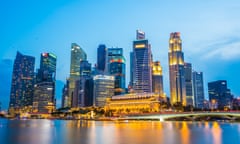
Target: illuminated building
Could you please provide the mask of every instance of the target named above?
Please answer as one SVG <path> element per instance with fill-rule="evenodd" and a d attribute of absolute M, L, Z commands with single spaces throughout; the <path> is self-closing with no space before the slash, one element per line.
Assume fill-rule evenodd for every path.
<path fill-rule="evenodd" d="M 77 80 L 79 80 L 80 76 L 80 62 L 87 59 L 87 56 L 83 49 L 78 45 L 76 43 L 72 43 L 71 48 L 71 55 L 70 72 L 70 77 L 68 79 L 69 83 L 67 89 L 68 95 L 63 95 L 68 97 L 62 99 L 66 100 L 63 105 L 68 107 L 72 107 L 73 105 L 73 99 L 76 99 L 77 95 L 74 95 L 74 91 L 76 86 L 75 87 L 76 81 Z"/>
<path fill-rule="evenodd" d="M 159 96 L 163 96 L 164 92 L 163 94 L 163 81 L 162 68 L 159 61 L 155 61 L 157 62 L 153 62 L 152 67 L 152 92 L 159 95 Z"/>
<path fill-rule="evenodd" d="M 94 83 L 94 100 L 93 105 L 99 107 L 103 107 L 106 103 L 106 98 L 109 98 L 114 95 L 114 76 L 101 75 L 97 75 L 93 77 Z"/>
<path fill-rule="evenodd" d="M 35 112 L 48 112 L 48 113 L 52 112 L 55 108 L 55 95 L 56 75 L 56 63 L 57 59 L 56 55 L 55 55 L 51 53 L 42 53 L 41 56 L 40 64 L 40 68 L 38 71 L 36 78 L 36 82 L 34 86 L 34 87 L 33 108 Z"/>
<path fill-rule="evenodd" d="M 200 72 L 193 71 L 192 74 L 193 84 L 194 100 L 194 106 L 197 108 L 202 108 L 206 107 L 204 105 L 204 89 L 203 78 L 203 74 L 204 73 Z"/>
<path fill-rule="evenodd" d="M 129 114 L 133 113 L 134 114 L 139 113 L 158 112 L 160 111 L 159 102 L 159 96 L 154 94 L 155 93 L 132 93 L 130 94 L 129 94 L 113 96 L 107 99 L 107 104 L 106 102 L 105 108 L 106 112 L 113 112 L 112 116 L 113 115 Z"/>
<path fill-rule="evenodd" d="M 231 93 L 230 89 L 227 88 L 227 81 L 225 80 L 217 80 L 219 81 L 210 82 L 208 83 L 208 87 L 209 101 L 211 105 L 215 105 L 214 108 L 218 108 L 223 109 L 226 105 L 226 107 L 231 108 L 233 97 Z"/>
<path fill-rule="evenodd" d="M 137 40 L 133 41 L 133 53 L 132 60 L 133 66 L 132 64 L 133 78 L 133 87 L 134 91 L 138 93 L 147 92 L 152 92 L 152 69 L 151 65 L 152 61 L 151 50 L 150 43 L 149 45 L 148 40 L 144 39 L 145 38 L 145 34 L 143 32 L 139 31 L 137 31 Z"/>
<path fill-rule="evenodd" d="M 193 90 L 192 75 L 192 64 L 190 63 L 186 63 L 185 61 L 184 66 L 185 81 L 186 91 L 186 105 L 190 105 L 193 106 L 194 99 L 193 94 Z"/>
<path fill-rule="evenodd" d="M 104 73 L 106 69 L 105 70 L 106 64 L 107 59 L 106 61 L 107 50 L 106 46 L 104 44 L 100 44 L 97 50 L 97 68 L 101 73 L 102 75 Z"/>
<path fill-rule="evenodd" d="M 175 32 L 170 34 L 169 45 L 169 51 L 168 55 L 169 59 L 169 70 L 170 88 L 170 101 L 172 105 L 176 103 L 181 103 L 182 105 L 186 105 L 186 91 L 185 84 L 184 65 L 184 55 L 182 51 L 182 43 L 179 32 Z"/>
<path fill-rule="evenodd" d="M 11 90 L 10 94 L 10 98 L 9 109 L 16 109 L 14 110 L 20 109 L 26 106 L 32 106 L 33 98 L 33 92 L 34 78 L 34 74 L 35 58 L 31 56 L 24 55 L 19 52 L 17 52 L 16 59 L 15 57 L 12 75 Z"/>
<path fill-rule="evenodd" d="M 123 56 L 123 49 L 121 48 L 108 48 L 107 51 L 107 70 L 108 68 L 107 74 L 111 75 L 115 77 L 114 95 L 117 95 L 125 93 L 125 58 Z"/>

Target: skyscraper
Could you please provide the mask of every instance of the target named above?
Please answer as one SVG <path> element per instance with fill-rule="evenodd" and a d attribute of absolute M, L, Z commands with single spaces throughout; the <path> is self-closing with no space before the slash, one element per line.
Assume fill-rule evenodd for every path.
<path fill-rule="evenodd" d="M 101 107 L 103 107 L 106 103 L 106 99 L 109 98 L 114 95 L 114 76 L 101 75 L 97 75 L 93 77 L 94 83 L 94 106 Z"/>
<path fill-rule="evenodd" d="M 152 68 L 152 88 L 153 90 L 151 91 L 157 94 L 162 97 L 163 97 L 163 81 L 162 68 L 159 61 L 155 61 L 154 63 L 153 61 Z"/>
<path fill-rule="evenodd" d="M 133 62 L 134 57 L 133 59 L 133 52 L 130 52 L 130 77 L 129 88 L 132 89 L 133 87 L 133 75 L 134 71 Z"/>
<path fill-rule="evenodd" d="M 133 73 L 133 88 L 135 92 L 140 92 L 138 93 L 147 92 L 152 92 L 152 69 L 151 65 L 152 61 L 151 51 L 151 47 L 147 40 L 145 39 L 145 35 L 144 33 L 140 31 L 137 31 L 137 40 L 133 41 L 133 63 L 132 67 Z"/>
<path fill-rule="evenodd" d="M 107 48 L 106 45 L 102 44 L 100 44 L 97 50 L 97 69 L 103 74 L 104 73 L 106 69 L 105 68 L 107 59 L 106 61 Z"/>
<path fill-rule="evenodd" d="M 56 63 L 57 59 L 56 55 L 55 55 L 51 53 L 42 53 L 41 56 L 40 64 L 40 68 L 38 71 L 36 78 L 36 82 L 34 86 L 34 90 L 33 107 L 35 111 L 40 112 L 52 112 L 55 108 L 55 96 L 56 68 Z"/>
<path fill-rule="evenodd" d="M 71 48 L 71 55 L 70 72 L 70 76 L 68 80 L 69 81 L 68 88 L 68 93 L 67 98 L 64 98 L 64 99 L 69 101 L 63 103 L 68 106 L 66 107 L 72 107 L 73 105 L 73 99 L 76 99 L 76 95 L 74 95 L 74 90 L 76 86 L 75 87 L 76 81 L 80 79 L 80 62 L 87 59 L 87 56 L 83 49 L 78 45 L 76 43 L 72 43 Z"/>
<path fill-rule="evenodd" d="M 86 105 L 86 103 L 89 104 L 93 103 L 93 96 L 93 92 L 89 92 L 89 91 L 93 91 L 93 83 L 92 85 L 88 84 L 86 86 L 86 82 L 92 79 L 91 74 L 91 64 L 86 60 L 84 60 L 80 62 L 80 79 L 76 81 L 76 85 L 74 93 L 74 95 L 76 95 L 73 100 L 73 107 L 79 107 L 92 106 L 90 105 Z M 92 100 L 91 102 L 86 101 L 88 100 Z"/>
<path fill-rule="evenodd" d="M 228 89 L 227 85 L 227 81 L 225 80 L 217 80 L 219 81 L 210 82 L 208 83 L 208 87 L 209 101 L 212 105 L 212 106 L 214 105 L 218 108 L 222 109 L 226 106 L 230 108 L 232 103 L 233 97 L 231 93 L 230 89 Z"/>
<path fill-rule="evenodd" d="M 125 59 L 123 55 L 123 49 L 121 48 L 110 48 L 108 49 L 107 50 L 107 74 L 111 75 L 115 77 L 115 84 L 114 95 L 124 94 L 125 90 Z"/>
<path fill-rule="evenodd" d="M 26 106 L 32 106 L 33 98 L 33 90 L 34 78 L 34 74 L 35 58 L 31 56 L 24 55 L 19 52 L 18 51 L 15 59 L 14 62 L 12 77 L 11 88 L 10 98 L 9 109 L 16 109 L 14 110 L 20 109 Z"/>
<path fill-rule="evenodd" d="M 193 84 L 194 100 L 194 107 L 199 108 L 204 108 L 204 89 L 203 78 L 203 74 L 204 73 L 200 72 L 193 71 L 192 74 Z"/>
<path fill-rule="evenodd" d="M 190 105 L 193 106 L 194 97 L 193 96 L 193 91 L 192 76 L 192 64 L 190 63 L 186 63 L 185 61 L 184 65 L 185 77 L 186 93 L 186 105 Z"/>
<path fill-rule="evenodd" d="M 175 32 L 170 34 L 169 45 L 169 51 L 168 55 L 169 59 L 169 70 L 170 88 L 170 101 L 172 105 L 176 103 L 181 103 L 182 105 L 186 105 L 186 90 L 185 83 L 184 64 L 184 55 L 182 51 L 182 41 L 180 37 L 180 33 L 179 32 Z"/>

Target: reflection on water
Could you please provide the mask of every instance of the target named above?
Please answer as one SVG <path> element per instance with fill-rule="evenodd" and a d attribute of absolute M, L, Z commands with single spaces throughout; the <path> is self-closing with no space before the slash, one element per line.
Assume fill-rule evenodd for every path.
<path fill-rule="evenodd" d="M 222 130 L 217 122 L 213 122 L 212 131 L 213 138 L 213 142 L 217 144 L 221 144 L 222 142 L 221 138 L 222 140 Z"/>
<path fill-rule="evenodd" d="M 204 143 L 217 144 L 225 143 L 238 144 L 240 140 L 239 135 L 240 124 L 236 123 L 228 124 L 230 123 L 206 122 L 170 122 L 148 121 L 115 121 L 84 121 L 44 120 L 10 120 L 0 119 L 0 143 L 3 144 L 7 143 L 34 144 L 47 144 L 51 143 L 56 144 L 73 144 L 77 143 L 86 144 L 93 144 L 97 143 L 104 144 L 124 144 L 128 143 L 133 144 L 157 143 L 172 144 L 200 144 Z"/>
<path fill-rule="evenodd" d="M 190 131 L 188 127 L 188 124 L 186 122 L 182 122 L 181 137 L 182 143 L 185 144 L 189 144 L 190 136 Z"/>

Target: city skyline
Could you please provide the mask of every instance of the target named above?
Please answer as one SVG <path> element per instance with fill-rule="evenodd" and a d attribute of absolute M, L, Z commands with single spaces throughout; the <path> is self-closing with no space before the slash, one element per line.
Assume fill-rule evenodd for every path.
<path fill-rule="evenodd" d="M 14 59 L 17 50 L 24 54 L 36 57 L 36 62 L 40 60 L 39 54 L 43 52 L 51 52 L 57 55 L 58 59 L 57 70 L 57 80 L 63 83 L 56 88 L 61 90 L 66 79 L 69 75 L 70 61 L 70 54 L 69 50 L 71 43 L 77 42 L 87 53 L 90 63 L 95 64 L 97 55 L 97 48 L 99 44 L 105 44 L 108 48 L 115 47 L 123 47 L 126 60 L 126 84 L 128 84 L 130 76 L 130 60 L 129 56 L 132 49 L 132 42 L 135 38 L 135 30 L 139 28 L 145 32 L 148 39 L 152 46 L 153 60 L 160 61 L 163 68 L 164 86 L 164 90 L 169 97 L 169 85 L 167 53 L 168 49 L 168 34 L 175 31 L 181 32 L 183 44 L 183 49 L 186 61 L 191 62 L 194 70 L 203 72 L 204 78 L 205 98 L 209 97 L 206 91 L 208 82 L 223 79 L 227 79 L 229 87 L 235 96 L 240 96 L 240 91 L 237 83 L 240 79 L 235 76 L 239 73 L 240 38 L 239 34 L 240 28 L 237 16 L 239 12 L 240 3 L 233 0 L 227 3 L 223 1 L 199 2 L 177 2 L 176 6 L 169 2 L 159 2 L 155 1 L 148 3 L 147 2 L 139 3 L 136 1 L 127 2 L 129 1 L 113 2 L 107 1 L 91 3 L 92 2 L 78 2 L 74 1 L 68 2 L 61 2 L 47 6 L 45 2 L 21 2 L 22 8 L 18 7 L 20 2 L 11 3 L 5 2 L 0 2 L 2 7 L 0 15 L 3 21 L 0 34 L 3 39 L 0 40 L 2 53 L 0 54 L 2 70 L 1 71 L 1 93 L 0 100 L 5 110 L 8 104 L 10 92 L 10 85 L 6 87 L 6 83 L 10 84 L 9 73 L 11 78 L 11 73 Z M 105 17 L 116 21 L 100 21 Z M 126 5 L 121 12 L 114 10 L 124 6 L 125 3 Z M 59 102 L 61 100 L 61 93 L 56 95 Z M 172 12 L 166 9 L 173 5 Z M 141 11 L 144 7 L 149 7 L 147 11 Z M 39 7 L 47 7 L 39 12 Z M 177 23 L 175 24 L 171 17 L 175 18 Z M 7 8 L 12 7 L 10 12 Z M 138 8 L 141 10 L 133 12 Z M 110 11 L 114 12 L 111 14 L 107 13 Z M 78 9 L 83 10 L 82 14 Z M 221 22 L 221 27 L 217 24 Z M 222 25 L 226 25 L 223 30 Z M 181 8 L 182 4 L 186 6 Z M 33 6 L 30 9 L 29 5 Z M 16 14 L 20 15 L 17 18 Z"/>

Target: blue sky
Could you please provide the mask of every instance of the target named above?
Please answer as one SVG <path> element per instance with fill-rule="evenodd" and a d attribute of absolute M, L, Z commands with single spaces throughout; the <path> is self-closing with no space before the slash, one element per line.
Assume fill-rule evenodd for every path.
<path fill-rule="evenodd" d="M 70 64 L 70 47 L 72 42 L 76 42 L 86 51 L 88 59 L 92 64 L 96 64 L 96 50 L 99 44 L 105 44 L 109 47 L 122 47 L 127 61 L 127 84 L 129 80 L 129 53 L 132 49 L 132 42 L 135 38 L 136 28 L 145 31 L 147 37 L 152 45 L 153 58 L 160 61 L 163 67 L 164 79 L 164 90 L 169 96 L 168 57 L 168 44 L 169 34 L 176 31 L 181 32 L 181 36 L 183 43 L 183 50 L 186 62 L 191 62 L 194 70 L 204 72 L 205 97 L 208 97 L 207 92 L 207 82 L 223 79 L 228 80 L 228 86 L 232 91 L 235 96 L 240 96 L 239 76 L 237 76 L 240 72 L 240 21 L 239 17 L 240 9 L 240 0 L 197 0 L 193 1 L 185 0 L 173 0 L 169 1 L 159 0 L 76 0 L 58 0 L 54 1 L 44 0 L 2 0 L 0 3 L 0 46 L 1 50 L 0 57 L 0 66 L 2 67 L 0 71 L 0 100 L 5 110 L 8 106 L 11 77 L 12 65 L 17 50 L 26 55 L 31 55 L 36 57 L 36 68 L 39 67 L 40 52 L 50 52 L 54 53 L 58 56 L 57 67 L 57 101 L 60 106 L 62 86 L 69 74 Z"/>

